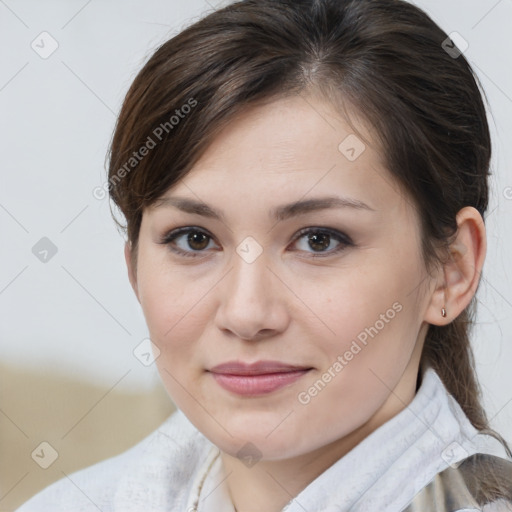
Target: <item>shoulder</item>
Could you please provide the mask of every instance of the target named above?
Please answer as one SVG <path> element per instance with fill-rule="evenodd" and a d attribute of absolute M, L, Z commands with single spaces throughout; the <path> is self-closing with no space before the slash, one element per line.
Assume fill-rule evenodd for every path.
<path fill-rule="evenodd" d="M 490 454 L 476 453 L 462 460 L 456 467 L 449 467 L 437 474 L 431 482 L 418 493 L 404 512 L 412 512 L 433 510 L 440 511 L 449 511 L 456 510 L 461 512 L 479 510 L 483 512 L 512 512 L 512 461 Z"/>
<path fill-rule="evenodd" d="M 68 512 L 97 512 L 99 508 L 103 512 L 118 510 L 145 510 L 140 506 L 149 504 L 152 499 L 158 504 L 173 498 L 169 493 L 171 486 L 164 483 L 176 482 L 176 493 L 183 477 L 193 473 L 206 444 L 204 439 L 179 410 L 173 414 L 156 430 L 132 448 L 118 455 L 78 471 L 65 476 L 37 494 L 19 508 L 16 512 L 54 512 L 62 510 Z"/>
<path fill-rule="evenodd" d="M 63 471 L 64 477 L 42 490 L 21 506 L 16 512 L 41 512 L 63 510 L 71 510 L 75 512 L 87 512 L 100 509 L 104 512 L 110 511 L 109 504 L 115 491 L 116 483 L 120 478 L 123 471 L 137 453 L 141 451 L 140 444 L 121 454 L 75 472 L 68 475 Z"/>

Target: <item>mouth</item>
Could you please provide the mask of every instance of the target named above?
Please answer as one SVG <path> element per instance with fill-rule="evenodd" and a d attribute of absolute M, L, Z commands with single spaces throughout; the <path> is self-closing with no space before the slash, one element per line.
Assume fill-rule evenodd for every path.
<path fill-rule="evenodd" d="M 287 364 L 277 361 L 260 361 L 250 364 L 237 361 L 232 361 L 215 366 L 209 370 L 216 382 L 223 388 L 238 395 L 249 396 L 253 396 L 264 395 L 278 390 L 295 382 L 314 368 Z"/>

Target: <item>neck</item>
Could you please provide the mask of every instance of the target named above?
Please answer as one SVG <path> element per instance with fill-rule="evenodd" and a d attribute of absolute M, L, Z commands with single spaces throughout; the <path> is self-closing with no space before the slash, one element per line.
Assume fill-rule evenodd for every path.
<path fill-rule="evenodd" d="M 239 459 L 222 452 L 221 456 L 225 471 L 228 475 L 227 484 L 231 498 L 237 512 L 260 512 L 264 510 L 270 512 L 279 512 L 310 483 L 367 435 L 365 427 L 342 439 L 301 456 L 282 460 L 261 460 L 252 467 L 248 467 Z"/>

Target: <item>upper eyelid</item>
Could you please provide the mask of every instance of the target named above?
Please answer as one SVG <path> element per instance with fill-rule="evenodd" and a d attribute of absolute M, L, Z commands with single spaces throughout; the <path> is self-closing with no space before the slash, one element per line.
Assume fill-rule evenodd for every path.
<path fill-rule="evenodd" d="M 186 226 L 178 227 L 165 231 L 161 238 L 163 239 L 172 236 L 180 236 L 189 232 L 201 232 L 207 235 L 212 239 L 216 239 L 215 235 L 213 235 L 208 229 L 201 227 L 192 225 L 190 226 Z M 324 231 L 331 234 L 338 235 L 350 239 L 349 235 L 340 230 L 335 228 L 318 225 L 311 225 L 306 227 L 298 229 L 294 234 L 294 236 L 298 236 L 306 232 L 311 231 Z"/>

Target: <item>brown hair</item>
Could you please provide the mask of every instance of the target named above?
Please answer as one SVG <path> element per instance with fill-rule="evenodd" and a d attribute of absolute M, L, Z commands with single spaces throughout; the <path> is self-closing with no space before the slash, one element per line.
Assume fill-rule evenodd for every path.
<path fill-rule="evenodd" d="M 411 199 L 421 218 L 422 248 L 427 269 L 441 262 L 452 237 L 457 232 L 456 214 L 463 206 L 474 206 L 484 218 L 488 203 L 488 180 L 491 144 L 485 109 L 478 82 L 463 54 L 446 46 L 447 35 L 422 10 L 402 0 L 244 0 L 207 15 L 159 47 L 133 81 L 122 107 L 110 148 L 109 195 L 125 217 L 128 240 L 132 243 L 132 258 L 136 269 L 137 245 L 143 210 L 184 177 L 222 128 L 247 106 L 289 95 L 315 91 L 334 102 L 343 98 L 376 130 L 388 168 Z M 510 449 L 502 437 L 491 429 L 481 402 L 469 337 L 475 311 L 475 296 L 468 307 L 447 326 L 429 325 L 420 366 L 432 365 L 476 429 L 491 434 L 502 442 L 511 456 Z M 133 156 L 144 152 L 143 158 Z"/>

